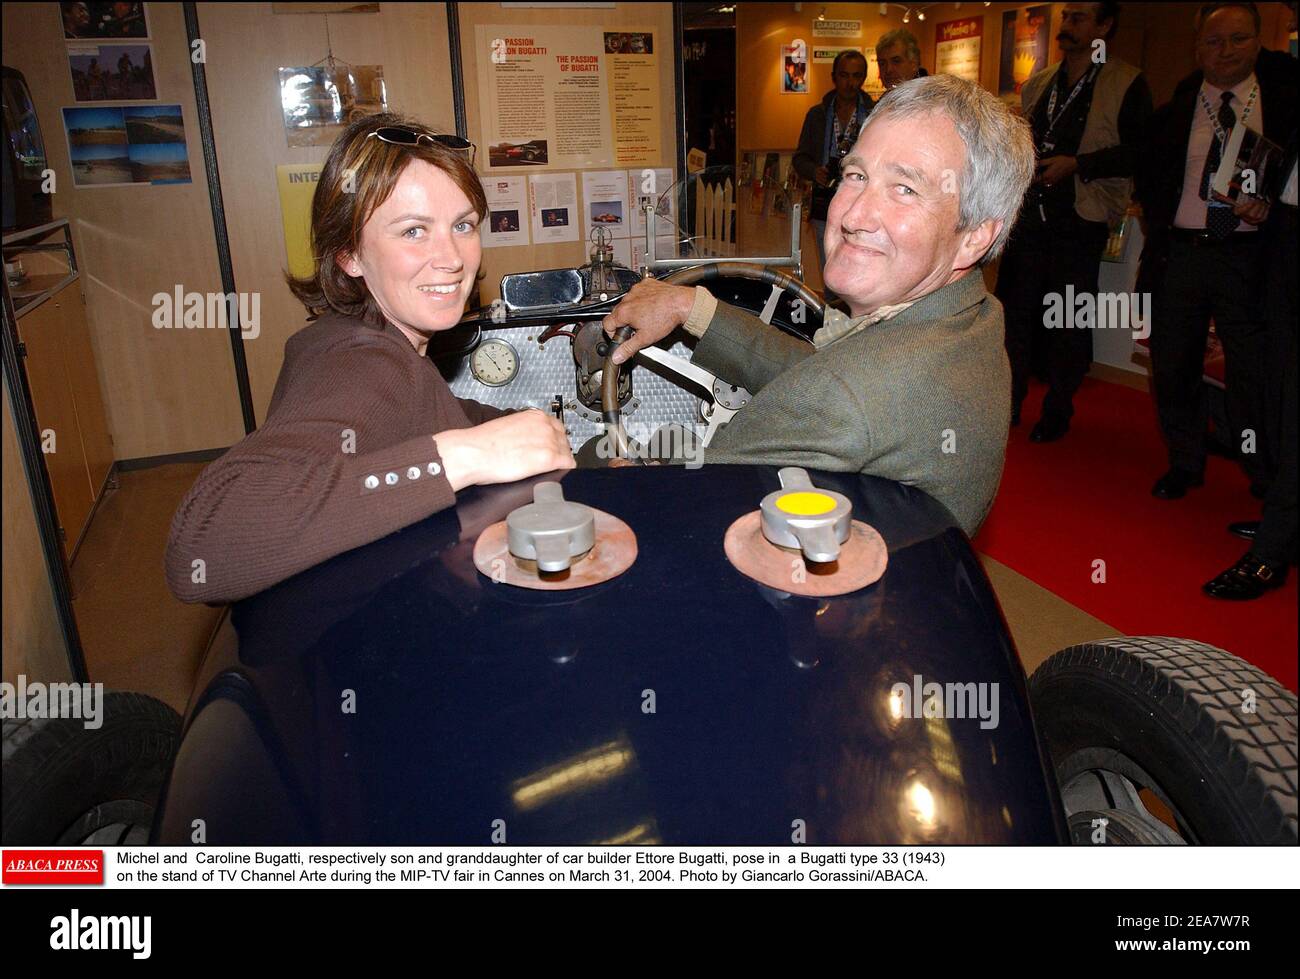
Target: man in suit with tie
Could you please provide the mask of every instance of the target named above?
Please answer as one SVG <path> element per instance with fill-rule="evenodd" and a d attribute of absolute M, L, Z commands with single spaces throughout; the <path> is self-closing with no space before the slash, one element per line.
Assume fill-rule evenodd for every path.
<path fill-rule="evenodd" d="M 1297 167 L 1296 132 L 1293 128 L 1281 173 L 1280 191 L 1270 208 L 1266 227 L 1269 254 L 1265 298 L 1269 350 L 1267 383 L 1265 389 L 1272 480 L 1263 505 L 1261 520 L 1230 524 L 1229 531 L 1252 542 L 1251 547 L 1238 561 L 1203 586 L 1211 597 L 1234 600 L 1251 600 L 1284 583 L 1288 565 L 1295 562 L 1297 540 L 1297 326 L 1300 316 L 1297 306 L 1297 240 L 1300 236 L 1300 223 L 1297 219 Z"/>
<path fill-rule="evenodd" d="M 1211 318 L 1224 348 L 1228 415 L 1235 444 L 1242 449 L 1242 462 L 1257 492 L 1262 492 L 1269 478 L 1264 446 L 1262 398 L 1268 357 L 1262 297 L 1265 248 L 1259 211 L 1220 202 L 1209 188 L 1233 127 L 1242 125 L 1282 145 L 1296 124 L 1296 91 L 1293 74 L 1276 70 L 1255 72 L 1260 54 L 1260 16 L 1254 3 L 1212 3 L 1202 6 L 1197 18 L 1196 55 L 1200 70 L 1179 85 L 1171 101 L 1155 112 L 1152 140 L 1138 175 L 1138 193 L 1145 211 L 1147 236 L 1141 280 L 1154 288 L 1151 351 L 1153 383 L 1161 427 L 1167 443 L 1169 468 L 1151 488 L 1155 497 L 1175 500 L 1203 482 L 1207 412 L 1202 382 L 1203 358 Z"/>
<path fill-rule="evenodd" d="M 1293 124 L 1281 167 L 1277 169 L 1266 212 L 1269 255 L 1265 289 L 1265 314 L 1269 347 L 1266 394 L 1268 444 L 1272 478 L 1260 520 L 1230 524 L 1229 531 L 1252 542 L 1250 548 L 1238 561 L 1203 586 L 1211 597 L 1234 600 L 1251 600 L 1284 583 L 1288 564 L 1295 563 L 1297 547 L 1297 436 L 1297 334 L 1300 319 L 1297 300 L 1297 244 L 1300 239 L 1300 210 L 1297 206 L 1297 130 Z M 1272 53 L 1258 65 L 1261 75 L 1273 70 L 1296 77 L 1296 62 L 1294 57 Z M 1291 31 L 1296 29 L 1296 4 L 1291 2 Z M 1243 206 L 1259 208 L 1258 201 Z"/>

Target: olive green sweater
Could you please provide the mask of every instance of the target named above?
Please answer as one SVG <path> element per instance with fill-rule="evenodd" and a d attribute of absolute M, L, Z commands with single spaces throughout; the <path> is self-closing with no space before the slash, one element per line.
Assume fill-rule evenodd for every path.
<path fill-rule="evenodd" d="M 721 302 L 692 359 L 731 383 L 741 384 L 755 394 L 752 402 L 718 433 L 704 455 L 705 463 L 763 463 L 872 474 L 921 488 L 947 506 L 969 536 L 975 535 L 993 503 L 1003 467 L 1010 415 L 1010 371 L 1004 348 L 1003 310 L 997 299 L 987 293 L 978 268 L 890 317 L 819 349 L 772 328 L 748 313 Z"/>

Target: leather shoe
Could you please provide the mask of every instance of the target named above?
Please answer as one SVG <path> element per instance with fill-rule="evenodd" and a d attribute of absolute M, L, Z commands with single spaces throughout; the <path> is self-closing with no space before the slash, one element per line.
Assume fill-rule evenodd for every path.
<path fill-rule="evenodd" d="M 1155 482 L 1151 491 L 1152 495 L 1158 498 L 1170 500 L 1181 498 L 1186 494 L 1187 489 L 1202 486 L 1205 481 L 1202 474 L 1175 469 L 1170 469 Z"/>
<path fill-rule="evenodd" d="M 1256 537 L 1261 521 L 1255 520 L 1251 521 L 1245 521 L 1230 523 L 1227 528 L 1229 533 L 1244 539 L 1253 541 Z"/>
<path fill-rule="evenodd" d="M 1029 437 L 1031 442 L 1040 443 L 1052 442 L 1061 439 L 1069 430 L 1070 424 L 1068 419 L 1063 419 L 1043 417 L 1034 426 Z"/>
<path fill-rule="evenodd" d="M 1260 561 L 1248 552 L 1234 565 L 1203 586 L 1203 591 L 1211 597 L 1229 600 L 1254 600 L 1270 590 L 1280 587 L 1285 582 L 1287 567 L 1274 567 Z"/>

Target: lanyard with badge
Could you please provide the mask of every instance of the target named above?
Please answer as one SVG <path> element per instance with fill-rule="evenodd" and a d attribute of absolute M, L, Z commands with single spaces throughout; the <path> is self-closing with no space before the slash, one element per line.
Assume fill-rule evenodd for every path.
<path fill-rule="evenodd" d="M 1202 87 L 1198 92 L 1201 103 L 1210 121 L 1219 144 L 1221 153 L 1226 146 L 1229 133 L 1224 130 Z M 1249 117 L 1256 102 L 1259 90 L 1258 82 L 1252 86 L 1243 114 L 1237 122 L 1243 126 Z"/>
<path fill-rule="evenodd" d="M 866 113 L 860 96 L 853 115 L 844 126 L 837 140 L 834 136 L 835 130 L 839 128 L 839 119 L 835 114 L 833 102 L 828 108 L 824 152 L 829 179 L 825 193 L 832 192 L 839 180 L 841 159 L 849 152 L 855 142 Z"/>
<path fill-rule="evenodd" d="M 1046 110 L 1048 124 L 1038 147 L 1040 157 L 1052 153 L 1057 145 L 1051 138 L 1056 125 L 1065 116 L 1066 112 L 1082 91 L 1090 85 L 1100 70 L 1100 65 L 1095 65 L 1079 79 L 1058 111 L 1056 107 L 1059 94 L 1059 87 L 1056 83 L 1052 85 Z"/>

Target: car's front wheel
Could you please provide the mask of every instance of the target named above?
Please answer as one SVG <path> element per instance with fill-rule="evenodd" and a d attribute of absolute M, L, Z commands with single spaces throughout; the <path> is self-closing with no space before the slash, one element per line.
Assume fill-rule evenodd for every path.
<path fill-rule="evenodd" d="M 4 844 L 103 845 L 138 845 L 147 842 L 157 800 L 179 744 L 181 718 L 170 706 L 139 693 L 108 692 L 104 698 L 97 728 L 78 718 L 6 719 L 3 725 L 3 840 Z"/>
<path fill-rule="evenodd" d="M 1073 839 L 1080 843 L 1296 844 L 1297 840 L 1297 698 L 1273 678 L 1228 652 L 1194 641 L 1160 637 L 1125 637 L 1065 648 L 1046 661 L 1030 678 L 1029 687 L 1035 718 L 1055 768 Z"/>

